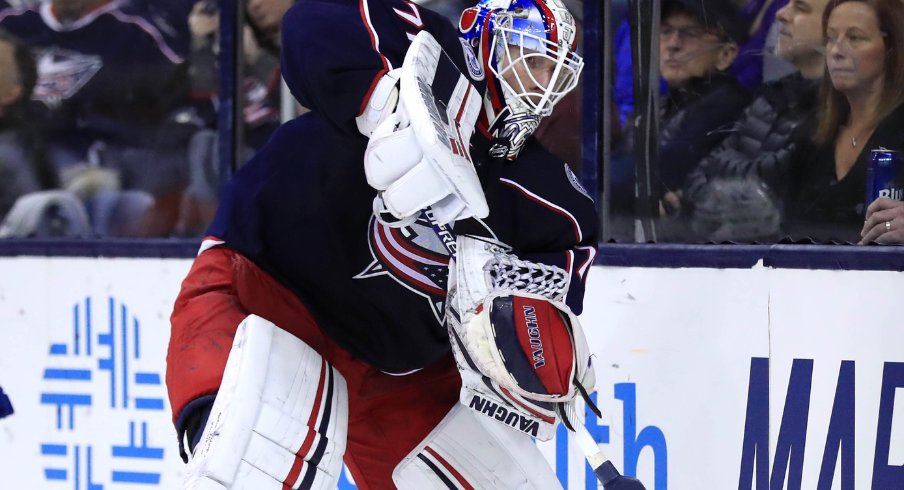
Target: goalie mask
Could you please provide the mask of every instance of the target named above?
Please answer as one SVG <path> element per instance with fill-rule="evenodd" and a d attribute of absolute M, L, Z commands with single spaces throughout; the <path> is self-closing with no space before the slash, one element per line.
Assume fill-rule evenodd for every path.
<path fill-rule="evenodd" d="M 479 4 L 464 11 L 458 26 L 463 36 L 475 49 L 489 77 L 485 105 L 491 132 L 495 137 L 507 139 L 510 145 L 506 157 L 513 160 L 539 124 L 540 119 L 550 114 L 558 101 L 576 86 L 583 64 L 581 57 L 576 54 L 576 25 L 573 17 L 560 0 L 481 0 Z"/>

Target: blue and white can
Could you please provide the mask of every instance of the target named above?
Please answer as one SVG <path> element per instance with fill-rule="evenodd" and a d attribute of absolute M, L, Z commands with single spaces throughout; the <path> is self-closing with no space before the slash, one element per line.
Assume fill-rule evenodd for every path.
<path fill-rule="evenodd" d="M 871 158 L 868 163 L 866 175 L 866 194 L 865 207 L 880 197 L 884 197 L 904 202 L 904 185 L 901 174 L 902 160 L 899 152 L 882 148 L 872 150 Z"/>

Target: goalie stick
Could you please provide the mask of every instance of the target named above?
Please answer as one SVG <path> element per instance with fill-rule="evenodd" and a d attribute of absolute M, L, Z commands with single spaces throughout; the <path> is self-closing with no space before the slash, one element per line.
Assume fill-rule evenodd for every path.
<path fill-rule="evenodd" d="M 429 34 L 422 32 L 413 41 L 405 60 L 400 77 L 400 99 L 411 114 L 417 108 L 431 115 L 435 114 L 437 108 L 450 108 L 462 103 L 454 100 L 444 100 L 442 94 L 436 93 L 433 87 L 434 78 L 440 73 L 451 74 L 452 78 L 458 73 L 458 82 L 467 81 L 451 60 L 442 50 L 438 43 Z M 579 421 L 574 404 L 560 403 L 557 408 L 567 428 L 576 434 L 574 439 L 598 478 L 606 490 L 646 490 L 639 480 L 621 475 L 609 459 L 601 450 L 583 424 L 571 424 L 571 420 Z M 427 209 L 425 215 L 447 250 L 451 259 L 457 258 L 457 251 L 451 226 L 438 223 Z M 431 118 L 431 124 L 415 128 L 425 131 L 432 129 L 437 132 L 436 139 L 442 141 L 448 134 L 448 125 L 439 124 L 441 119 L 449 120 L 458 129 L 458 118 L 450 114 L 446 114 L 447 118 L 441 116 Z M 495 238 L 484 222 L 478 219 L 476 220 Z M 418 53 L 431 53 L 431 56 L 418 56 Z M 599 409 L 593 406 L 594 412 L 599 416 Z M 579 387 L 586 399 L 586 393 Z M 460 141 L 466 145 L 468 140 Z"/>
<path fill-rule="evenodd" d="M 561 413 L 563 422 L 568 430 L 572 431 L 575 435 L 574 440 L 585 456 L 587 461 L 597 478 L 603 485 L 605 490 L 646 490 L 644 485 L 638 479 L 622 475 L 597 444 L 584 425 L 573 427 L 569 420 L 582 420 L 577 416 L 575 404 L 561 404 L 556 407 Z M 591 402 L 590 407 L 598 417 L 602 416 L 598 409 Z"/>

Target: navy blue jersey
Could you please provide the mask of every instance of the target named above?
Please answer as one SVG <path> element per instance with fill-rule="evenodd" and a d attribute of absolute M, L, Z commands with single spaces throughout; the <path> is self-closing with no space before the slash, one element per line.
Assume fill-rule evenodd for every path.
<path fill-rule="evenodd" d="M 75 131 L 95 133 L 97 137 L 118 136 L 132 143 L 138 137 L 134 133 L 144 126 L 156 124 L 187 92 L 186 80 L 179 76 L 183 60 L 167 42 L 167 37 L 152 23 L 142 17 L 126 13 L 121 8 L 122 0 L 115 0 L 76 20 L 63 22 L 56 17 L 49 1 L 30 8 L 10 8 L 0 11 L 0 28 L 16 36 L 34 49 L 38 63 L 39 76 L 32 98 L 39 102 L 47 116 L 45 126 L 65 137 Z"/>
<path fill-rule="evenodd" d="M 441 16 L 402 0 L 302 0 L 286 14 L 283 25 L 283 67 L 290 89 L 311 112 L 281 126 L 266 145 L 230 180 L 209 233 L 249 257 L 295 292 L 310 309 L 326 332 L 355 356 L 386 372 L 403 372 L 428 366 L 449 351 L 448 338 L 442 323 L 446 290 L 448 255 L 439 237 L 424 216 L 410 226 L 396 230 L 379 224 L 372 216 L 372 201 L 377 192 L 366 183 L 362 162 L 367 140 L 357 132 L 354 121 L 375 80 L 388 68 L 400 66 L 411 37 L 420 29 L 428 29 L 466 74 L 468 56 L 453 27 Z M 478 134 L 472 148 L 491 211 L 485 223 L 522 258 L 561 266 L 573 274 L 567 302 L 577 314 L 581 311 L 585 277 L 595 253 L 597 223 L 594 206 L 568 167 L 531 140 L 514 164 L 496 163 L 480 156 L 489 144 Z"/>
<path fill-rule="evenodd" d="M 175 53 L 184 58 L 188 56 L 191 48 L 191 33 L 188 22 L 189 17 L 196 2 L 183 0 L 126 0 L 122 7 L 123 12 L 149 20 L 160 33 Z"/>

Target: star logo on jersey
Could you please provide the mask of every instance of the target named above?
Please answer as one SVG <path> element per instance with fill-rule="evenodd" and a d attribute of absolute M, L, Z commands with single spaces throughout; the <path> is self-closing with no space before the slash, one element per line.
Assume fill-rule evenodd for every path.
<path fill-rule="evenodd" d="M 388 276 L 404 287 L 427 299 L 438 322 L 442 323 L 444 316 L 449 256 L 446 248 L 426 217 L 422 214 L 415 222 L 408 226 L 400 228 L 393 228 L 380 223 L 373 216 L 370 221 L 368 232 L 369 245 L 374 261 L 367 266 L 365 270 L 355 276 L 356 280 L 384 276 Z"/>
<path fill-rule="evenodd" d="M 70 51 L 51 48 L 37 53 L 37 63 L 38 79 L 35 85 L 32 98 L 39 101 L 52 108 L 58 107 L 63 101 L 73 96 L 93 78 L 103 65 L 101 57 L 96 55 L 91 55 Z"/>

